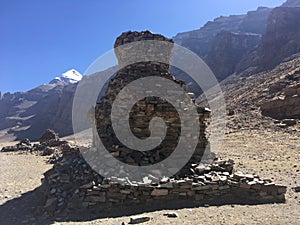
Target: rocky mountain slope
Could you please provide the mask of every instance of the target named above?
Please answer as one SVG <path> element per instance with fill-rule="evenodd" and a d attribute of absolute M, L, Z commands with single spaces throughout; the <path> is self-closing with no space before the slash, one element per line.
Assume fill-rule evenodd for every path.
<path fill-rule="evenodd" d="M 42 85 L 26 92 L 7 93 L 0 97 L 0 130 L 4 130 L 4 135 L 12 135 L 18 139 L 21 139 L 27 137 L 33 140 L 37 140 L 42 132 L 46 129 L 50 128 L 58 131 L 62 136 L 71 134 L 73 130 L 71 124 L 71 113 L 73 96 L 76 88 L 76 83 L 83 77 L 80 73 L 73 69 L 72 69 L 51 81 L 49 84 Z"/>
<path fill-rule="evenodd" d="M 267 70 L 273 68 L 286 58 L 292 56 L 300 51 L 299 45 L 300 35 L 299 37 L 300 27 L 300 0 L 289 0 L 280 7 L 273 9 L 260 7 L 255 11 L 251 11 L 244 15 L 224 17 L 220 17 L 208 23 L 200 29 L 188 32 L 180 33 L 174 37 L 175 42 L 197 53 L 210 67 L 219 81 L 224 79 L 234 73 L 239 73 L 246 70 L 250 73 L 254 73 Z M 177 72 L 177 76 L 185 80 L 189 80 L 191 91 L 199 94 L 202 92 L 186 74 Z"/>
<path fill-rule="evenodd" d="M 260 41 L 263 34 L 265 34 L 267 27 L 267 19 L 272 10 L 271 8 L 260 7 L 255 11 L 251 11 L 244 15 L 233 15 L 226 17 L 223 16 L 209 22 L 201 28 L 196 30 L 177 34 L 174 38 L 174 42 L 191 50 L 196 53 L 208 64 L 219 80 L 222 80 L 231 74 L 235 72 L 235 67 L 240 61 L 242 57 L 252 50 L 256 48 Z"/>
<path fill-rule="evenodd" d="M 300 7 L 300 1 L 298 0 L 287 0 L 286 2 L 282 4 L 282 7 Z"/>
<path fill-rule="evenodd" d="M 300 52 L 300 6 L 300 0 L 288 0 L 283 6 L 273 9 L 262 7 L 243 15 L 220 17 L 208 23 L 200 29 L 177 34 L 174 38 L 175 42 L 194 51 L 210 66 L 219 81 L 225 80 L 225 89 L 230 87 L 238 90 L 242 87 L 248 88 L 253 87 L 251 83 L 242 84 L 249 77 L 258 77 L 259 70 L 262 77 L 267 76 L 273 68 L 282 62 L 289 62 L 299 56 Z M 48 84 L 42 85 L 27 92 L 7 93 L 0 96 L 0 138 L 9 135 L 13 138 L 21 139 L 27 137 L 33 140 L 37 140 L 42 132 L 49 128 L 55 130 L 61 136 L 72 134 L 72 102 L 77 82 L 83 77 L 75 70 L 71 70 L 53 80 Z M 177 79 L 185 80 L 189 85 L 190 90 L 197 95 L 201 94 L 201 90 L 190 77 L 181 71 L 172 68 L 171 73 L 175 75 Z M 236 100 L 245 95 L 240 91 L 241 96 L 237 95 L 228 102 L 229 108 Z M 226 83 L 230 75 L 238 78 Z M 268 100 L 269 95 L 275 97 L 264 92 L 263 99 Z M 272 83 L 274 78 L 270 77 L 266 87 Z M 282 73 L 287 72 L 282 69 Z"/>
<path fill-rule="evenodd" d="M 256 68 L 256 71 L 263 71 L 269 69 L 271 69 L 287 57 L 291 57 L 291 56 L 300 52 L 300 7 L 278 7 L 273 10 L 270 14 L 267 23 L 267 29 L 265 35 L 263 35 L 262 39 L 258 47 L 251 53 L 245 56 L 238 67 L 237 71 L 242 71 L 250 67 Z"/>
<path fill-rule="evenodd" d="M 266 71 L 250 75 L 241 74 L 237 75 L 231 75 L 220 83 L 225 99 L 227 110 L 229 115 L 227 125 L 230 132 L 235 132 L 239 130 L 267 130 L 288 132 L 290 133 L 299 134 L 300 129 L 300 125 L 299 121 L 300 117 L 300 109 L 299 105 L 300 99 L 300 57 L 296 57 L 296 58 L 283 62 L 270 71 Z M 200 105 L 207 106 L 206 98 L 203 94 L 196 100 Z"/>

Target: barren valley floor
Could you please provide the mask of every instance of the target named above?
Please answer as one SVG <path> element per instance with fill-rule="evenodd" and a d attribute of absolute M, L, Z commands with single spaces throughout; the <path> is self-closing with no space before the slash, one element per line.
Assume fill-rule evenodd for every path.
<path fill-rule="evenodd" d="M 287 201 L 286 204 L 242 205 L 233 205 L 215 206 L 192 208 L 187 208 L 175 210 L 180 217 L 174 218 L 168 218 L 162 214 L 169 212 L 165 210 L 146 213 L 144 213 L 152 219 L 144 224 L 238 224 L 299 224 L 300 216 L 300 194 L 293 191 L 292 188 L 300 185 L 300 167 L 299 163 L 300 157 L 299 133 L 294 134 L 283 132 L 251 130 L 243 130 L 227 134 L 224 141 L 222 150 L 218 153 L 221 158 L 233 159 L 235 162 L 235 170 L 249 173 L 255 173 L 264 178 L 270 178 L 277 183 L 289 186 L 286 196 Z M 64 218 L 57 218 L 53 221 L 46 220 L 43 218 L 36 219 L 32 213 L 32 209 L 40 200 L 36 198 L 33 190 L 39 186 L 43 173 L 53 166 L 46 163 L 46 158 L 29 154 L 9 153 L 0 153 L 0 205 L 0 224 L 77 224 L 120 224 L 123 222 L 127 223 L 130 221 L 129 216 L 114 218 L 100 218 L 89 221 L 85 220 L 77 222 L 73 221 L 65 221 Z"/>

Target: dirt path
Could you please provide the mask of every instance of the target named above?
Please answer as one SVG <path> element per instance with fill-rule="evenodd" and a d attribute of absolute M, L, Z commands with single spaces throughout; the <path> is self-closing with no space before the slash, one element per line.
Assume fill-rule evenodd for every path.
<path fill-rule="evenodd" d="M 262 177 L 271 178 L 277 182 L 288 186 L 287 200 L 287 204 L 278 204 L 256 205 L 252 206 L 244 205 L 231 205 L 190 208 L 175 210 L 179 216 L 178 218 L 168 218 L 162 215 L 169 211 L 163 210 L 143 214 L 151 217 L 150 221 L 142 224 L 186 224 L 190 225 L 197 224 L 240 224 L 299 224 L 300 216 L 300 194 L 293 191 L 291 187 L 300 185 L 299 173 L 300 147 L 299 136 L 285 133 L 268 131 L 248 131 L 244 130 L 226 135 L 223 150 L 218 154 L 224 158 L 230 158 L 234 159 L 236 163 L 235 167 L 242 171 L 256 173 Z M 48 221 L 43 218 L 35 219 L 32 213 L 32 209 L 38 202 L 34 189 L 38 187 L 43 173 L 52 166 L 45 163 L 45 158 L 32 155 L 25 155 L 0 153 L 0 167 L 1 171 L 0 176 L 0 216 L 0 224 L 50 224 L 77 225 L 114 224 L 129 223 L 129 216 L 113 218 L 105 218 L 89 220 L 84 219 L 78 222 L 72 221 L 66 221 L 62 218 L 56 218 L 55 221 Z"/>

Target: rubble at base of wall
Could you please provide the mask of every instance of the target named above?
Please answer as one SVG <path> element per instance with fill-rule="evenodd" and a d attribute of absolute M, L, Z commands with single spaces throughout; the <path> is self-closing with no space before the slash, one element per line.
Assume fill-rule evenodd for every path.
<path fill-rule="evenodd" d="M 43 211 L 50 216 L 60 213 L 67 209 L 72 210 L 96 208 L 99 209 L 108 209 L 112 207 L 123 206 L 143 205 L 144 208 L 148 205 L 155 206 L 155 204 L 166 203 L 170 202 L 175 206 L 184 202 L 200 206 L 206 203 L 221 204 L 231 204 L 235 203 L 248 204 L 275 203 L 281 203 L 285 201 L 286 186 L 275 184 L 270 180 L 260 178 L 256 175 L 233 172 L 233 160 L 216 160 L 212 165 L 193 165 L 193 169 L 194 173 L 182 178 L 177 177 L 165 178 L 158 180 L 151 176 L 146 182 L 136 182 L 113 177 L 109 178 L 105 178 L 93 171 L 81 156 L 80 152 L 75 150 L 66 153 L 58 159 L 53 168 L 45 173 L 42 188 L 45 201 Z"/>

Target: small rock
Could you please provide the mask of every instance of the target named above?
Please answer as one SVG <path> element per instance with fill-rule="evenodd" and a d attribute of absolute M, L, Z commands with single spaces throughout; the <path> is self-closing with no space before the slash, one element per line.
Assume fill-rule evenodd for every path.
<path fill-rule="evenodd" d="M 166 212 L 168 213 L 164 213 L 163 215 L 168 217 L 171 218 L 176 218 L 180 216 L 175 212 Z"/>
<path fill-rule="evenodd" d="M 146 222 L 150 220 L 150 217 L 146 216 L 131 216 L 130 219 L 130 224 L 136 224 Z"/>
<path fill-rule="evenodd" d="M 169 182 L 169 178 L 167 177 L 163 177 L 160 181 L 161 185 L 162 184 Z"/>
<path fill-rule="evenodd" d="M 254 179 L 254 175 L 250 174 L 246 174 L 245 177 L 248 179 L 246 180 L 253 181 Z"/>
<path fill-rule="evenodd" d="M 229 110 L 228 112 L 228 116 L 233 116 L 235 114 L 234 110 Z"/>
<path fill-rule="evenodd" d="M 283 121 L 281 122 L 287 126 L 291 126 L 296 125 L 297 121 L 294 119 L 283 119 L 285 120 L 281 120 Z"/>
<path fill-rule="evenodd" d="M 143 183 L 145 184 L 149 184 L 153 181 L 147 177 L 144 177 L 143 179 Z"/>
<path fill-rule="evenodd" d="M 287 125 L 288 124 L 281 123 L 277 124 L 277 127 L 284 128 L 288 127 L 287 126 Z"/>
<path fill-rule="evenodd" d="M 90 183 L 85 184 L 81 186 L 80 185 L 80 189 L 87 189 L 91 188 L 96 184 L 94 182 L 90 182 Z"/>
<path fill-rule="evenodd" d="M 239 180 L 245 177 L 245 176 L 242 172 L 238 171 L 239 172 L 235 172 L 233 175 L 233 178 L 237 180 Z"/>
<path fill-rule="evenodd" d="M 54 211 L 57 203 L 57 199 L 56 198 L 52 198 L 47 200 L 45 205 L 44 208 L 48 211 Z"/>
<path fill-rule="evenodd" d="M 73 146 L 69 143 L 64 143 L 62 144 L 61 145 L 61 150 L 63 153 L 64 154 L 72 153 L 72 152 L 76 151 L 76 147 Z"/>
<path fill-rule="evenodd" d="M 24 144 L 28 146 L 31 146 L 31 143 L 29 139 L 27 138 L 26 138 L 19 142 L 19 145 Z"/>
<path fill-rule="evenodd" d="M 300 192 L 300 186 L 296 186 L 296 187 L 291 188 L 296 192 Z"/>
<path fill-rule="evenodd" d="M 205 165 L 200 165 L 196 167 L 195 170 L 198 175 L 200 175 L 204 174 L 206 167 Z"/>
<path fill-rule="evenodd" d="M 55 150 L 54 148 L 50 147 L 45 147 L 47 148 L 43 149 L 42 156 L 48 156 L 53 154 Z"/>
<path fill-rule="evenodd" d="M 240 187 L 248 189 L 250 189 L 251 185 L 248 184 L 250 183 L 240 183 Z"/>

